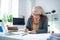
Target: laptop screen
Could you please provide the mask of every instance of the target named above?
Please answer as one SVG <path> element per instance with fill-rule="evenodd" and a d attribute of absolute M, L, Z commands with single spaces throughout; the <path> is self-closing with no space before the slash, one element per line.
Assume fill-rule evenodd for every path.
<path fill-rule="evenodd" d="M 25 25 L 25 21 L 24 18 L 13 18 L 13 25 Z"/>

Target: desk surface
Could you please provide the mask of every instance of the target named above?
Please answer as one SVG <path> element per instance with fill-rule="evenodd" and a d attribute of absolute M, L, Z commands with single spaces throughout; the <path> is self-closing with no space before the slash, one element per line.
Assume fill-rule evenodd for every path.
<path fill-rule="evenodd" d="M 29 34 L 22 36 L 22 34 L 16 35 L 10 35 L 0 34 L 0 38 L 1 37 L 5 38 L 3 37 L 8 38 L 12 38 L 10 39 L 14 38 L 13 39 L 21 40 L 19 39 L 26 40 L 47 40 L 45 39 L 49 38 L 50 34 L 48 33 L 44 34 L 46 33 L 42 34 Z"/>
<path fill-rule="evenodd" d="M 26 35 L 22 38 L 26 40 L 28 39 L 31 40 L 47 40 L 48 37 L 49 39 L 50 34 L 29 34 L 27 35 Z"/>

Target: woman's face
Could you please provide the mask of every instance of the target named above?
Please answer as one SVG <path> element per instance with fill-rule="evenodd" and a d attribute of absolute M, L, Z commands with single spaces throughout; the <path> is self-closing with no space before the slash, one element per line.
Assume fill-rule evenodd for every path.
<path fill-rule="evenodd" d="M 35 7 L 37 8 L 34 8 L 33 13 L 35 15 L 41 15 L 41 9 L 39 7 Z"/>

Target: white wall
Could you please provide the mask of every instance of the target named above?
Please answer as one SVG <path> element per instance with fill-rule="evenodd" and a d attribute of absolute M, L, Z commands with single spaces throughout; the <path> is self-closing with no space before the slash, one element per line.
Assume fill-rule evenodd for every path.
<path fill-rule="evenodd" d="M 24 17 L 27 13 L 27 0 L 19 0 L 19 16 L 20 18 L 22 14 Z"/>
<path fill-rule="evenodd" d="M 46 11 L 50 11 L 54 9 L 59 12 L 60 10 L 59 6 L 60 8 L 59 2 L 60 4 L 60 0 L 36 0 L 36 5 L 41 5 L 45 10 Z"/>
<path fill-rule="evenodd" d="M 12 0 L 11 3 L 12 7 L 12 11 L 13 17 L 18 17 L 18 13 L 19 9 L 18 11 L 19 7 L 19 0 Z"/>
<path fill-rule="evenodd" d="M 1 0 L 0 1 L 0 15 L 1 13 Z"/>
<path fill-rule="evenodd" d="M 13 17 L 18 17 L 18 8 L 19 0 L 2 0 L 0 1 L 1 5 L 1 9 L 0 10 L 1 10 L 1 14 L 0 18 L 1 20 L 6 13 L 8 13 L 6 14 L 11 13 L 13 14 Z"/>
<path fill-rule="evenodd" d="M 8 7 L 9 3 L 9 0 L 1 0 L 1 11 L 0 16 L 1 14 L 0 19 L 2 19 L 2 18 L 4 14 L 4 13 L 8 13 L 8 9 L 9 5 Z"/>

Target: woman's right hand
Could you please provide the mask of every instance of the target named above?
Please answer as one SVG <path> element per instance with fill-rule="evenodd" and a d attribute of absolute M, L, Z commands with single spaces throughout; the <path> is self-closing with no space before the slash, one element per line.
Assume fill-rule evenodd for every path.
<path fill-rule="evenodd" d="M 28 32 L 28 29 L 24 29 L 23 32 Z"/>

